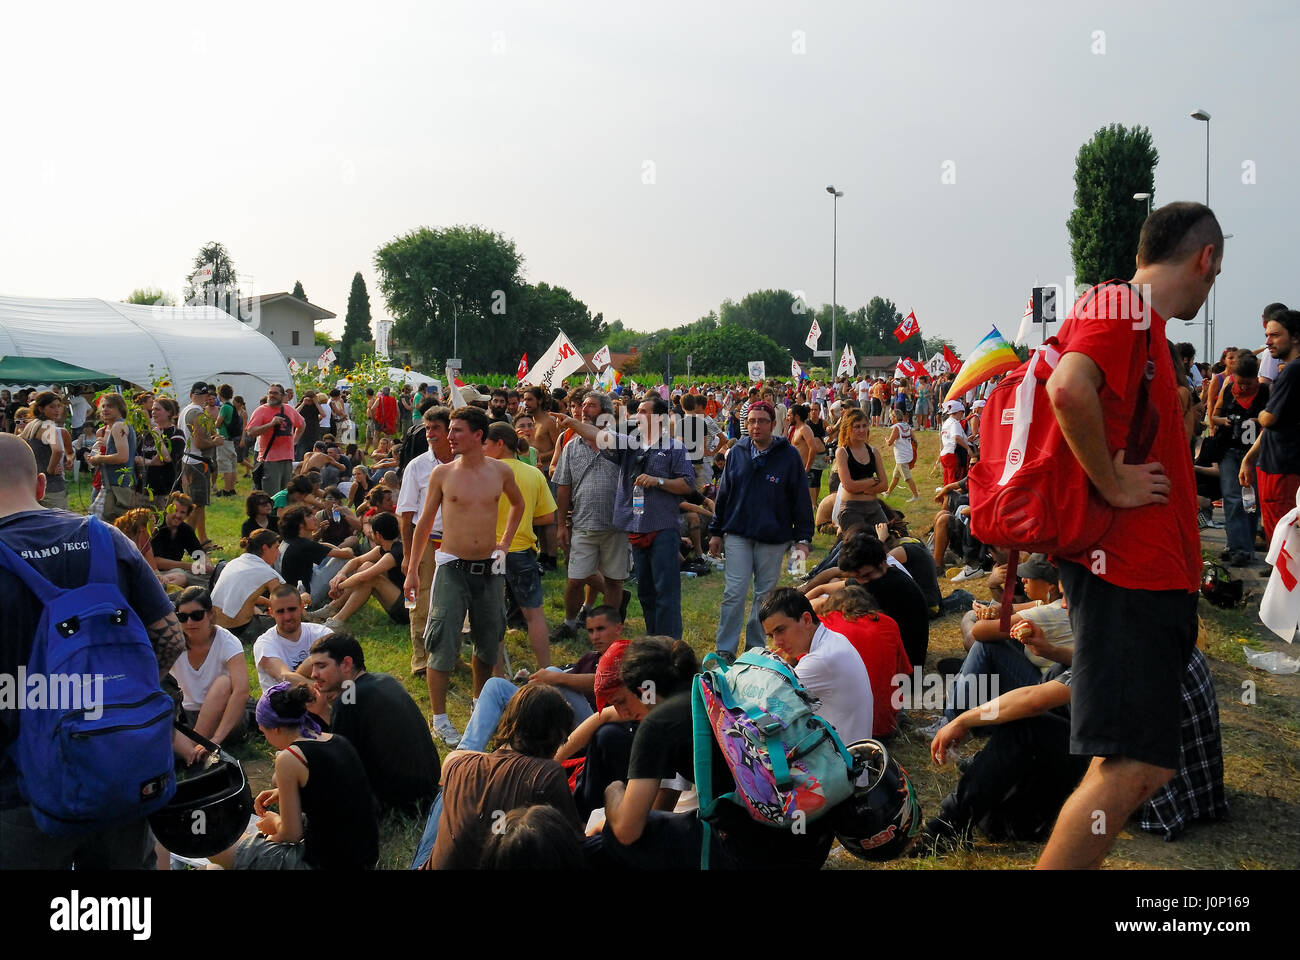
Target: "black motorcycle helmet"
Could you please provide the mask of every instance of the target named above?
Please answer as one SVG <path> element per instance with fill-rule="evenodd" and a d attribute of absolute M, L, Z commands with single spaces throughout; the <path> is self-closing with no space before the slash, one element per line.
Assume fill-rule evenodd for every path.
<path fill-rule="evenodd" d="M 196 858 L 210 857 L 231 847 L 247 829 L 253 806 L 251 790 L 240 764 L 236 759 L 193 731 L 178 724 L 177 728 L 185 735 L 208 748 L 208 756 L 179 774 L 176 792 L 167 805 L 149 817 L 150 825 L 158 841 L 169 851 L 183 857 Z"/>
<path fill-rule="evenodd" d="M 893 761 L 884 745 L 874 739 L 855 741 L 846 747 L 855 760 L 855 779 L 865 770 L 868 777 L 865 785 L 859 785 L 852 796 L 837 807 L 830 815 L 830 825 L 839 842 L 854 856 L 867 861 L 882 862 L 897 858 L 921 829 L 922 813 L 915 791 L 904 769 Z"/>
<path fill-rule="evenodd" d="M 1235 607 L 1242 602 L 1243 592 L 1243 582 L 1238 580 L 1233 580 L 1228 570 L 1219 563 L 1206 560 L 1203 564 L 1203 573 L 1200 590 L 1202 594 L 1208 601 L 1217 606 L 1227 608 Z"/>

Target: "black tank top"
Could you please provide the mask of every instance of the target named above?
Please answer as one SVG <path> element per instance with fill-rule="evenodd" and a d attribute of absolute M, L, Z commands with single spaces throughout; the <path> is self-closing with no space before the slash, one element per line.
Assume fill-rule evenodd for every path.
<path fill-rule="evenodd" d="M 875 458 L 870 452 L 872 448 L 868 447 L 871 458 L 869 464 L 862 464 L 855 458 L 850 448 L 845 448 L 850 476 L 852 480 L 863 480 L 876 477 Z"/>
<path fill-rule="evenodd" d="M 300 752 L 309 770 L 308 782 L 301 790 L 301 804 L 304 817 L 305 861 L 315 869 L 358 870 L 373 868 L 378 860 L 378 829 L 369 782 L 362 762 L 354 746 L 345 737 L 335 734 L 327 741 L 298 740 L 291 747 Z"/>

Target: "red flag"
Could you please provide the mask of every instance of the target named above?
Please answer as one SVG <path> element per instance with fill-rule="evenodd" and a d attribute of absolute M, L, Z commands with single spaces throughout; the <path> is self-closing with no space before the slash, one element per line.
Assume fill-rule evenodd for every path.
<path fill-rule="evenodd" d="M 919 325 L 914 315 L 914 312 L 910 312 L 903 320 L 895 330 L 894 334 L 901 344 L 909 337 L 919 332 Z"/>
<path fill-rule="evenodd" d="M 466 385 L 461 379 L 458 374 L 453 374 L 453 382 L 456 387 L 464 388 Z"/>
<path fill-rule="evenodd" d="M 912 358 L 903 357 L 899 359 L 896 368 L 896 373 L 900 373 L 909 378 L 914 378 L 926 376 L 927 372 L 926 368 Z"/>
<path fill-rule="evenodd" d="M 526 351 L 522 357 L 517 370 L 517 379 L 522 380 L 529 370 Z"/>
<path fill-rule="evenodd" d="M 948 346 L 944 343 L 943 350 L 944 357 L 949 366 L 951 372 L 955 373 L 959 371 L 961 367 L 961 362 Z"/>

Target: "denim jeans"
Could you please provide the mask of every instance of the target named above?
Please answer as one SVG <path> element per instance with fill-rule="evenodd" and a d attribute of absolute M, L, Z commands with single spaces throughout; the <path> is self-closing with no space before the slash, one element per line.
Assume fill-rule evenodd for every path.
<path fill-rule="evenodd" d="M 645 621 L 647 635 L 662 635 L 680 639 L 682 634 L 680 553 L 678 532 L 674 529 L 660 530 L 649 548 L 632 547 L 638 594 Z"/>
<path fill-rule="evenodd" d="M 1255 533 L 1258 513 L 1246 513 L 1242 502 L 1239 472 L 1244 452 L 1236 447 L 1223 450 L 1220 462 L 1220 483 L 1225 516 L 1225 529 L 1228 549 L 1254 558 Z"/>
<path fill-rule="evenodd" d="M 953 694 L 944 711 L 944 721 L 950 721 L 965 710 L 980 706 L 1010 690 L 1042 682 L 1042 671 L 1026 657 L 1020 644 L 1009 641 L 977 641 L 972 646 L 960 668 Z M 979 695 L 977 679 L 982 676 L 988 676 L 988 697 Z"/>
<path fill-rule="evenodd" d="M 429 813 L 426 825 L 413 860 L 410 869 L 417 870 L 431 857 L 436 840 L 439 822 L 443 807 L 443 795 L 441 787 Z"/>
<path fill-rule="evenodd" d="M 744 623 L 746 648 L 765 647 L 765 636 L 759 618 L 759 608 L 764 598 L 776 585 L 780 577 L 782 562 L 789 545 L 763 543 L 727 533 L 724 538 L 725 562 L 725 586 L 720 612 L 716 643 L 718 650 L 734 654 L 737 650 L 742 622 Z M 749 619 L 744 618 L 745 604 L 751 581 L 753 585 L 753 602 Z"/>
<path fill-rule="evenodd" d="M 521 688 L 504 678 L 493 677 L 488 679 L 480 693 L 464 732 L 458 748 L 463 750 L 486 751 L 506 706 Z M 581 694 L 567 687 L 554 686 L 574 710 L 574 727 L 590 716 L 593 711 L 587 699 Z M 558 670 L 548 666 L 547 670 Z"/>
<path fill-rule="evenodd" d="M 965 590 L 957 589 L 947 596 L 940 599 L 939 611 L 933 618 L 940 618 L 956 612 L 965 612 L 971 610 L 975 599 L 973 594 Z"/>

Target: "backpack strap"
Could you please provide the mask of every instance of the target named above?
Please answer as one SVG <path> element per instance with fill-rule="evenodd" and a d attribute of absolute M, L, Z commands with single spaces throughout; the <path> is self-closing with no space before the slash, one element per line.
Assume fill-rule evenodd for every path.
<path fill-rule="evenodd" d="M 16 554 L 8 545 L 0 541 L 0 567 L 7 570 L 22 581 L 44 606 L 49 606 L 59 595 L 62 591 L 54 586 L 28 563 Z"/>
<path fill-rule="evenodd" d="M 108 524 L 93 515 L 87 517 L 83 527 L 88 537 L 90 549 L 90 562 L 87 582 L 117 585 L 116 560 L 116 552 Z"/>

